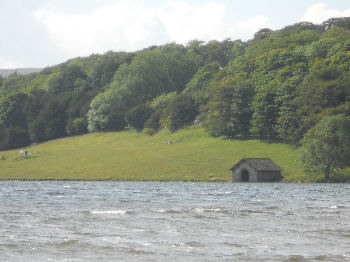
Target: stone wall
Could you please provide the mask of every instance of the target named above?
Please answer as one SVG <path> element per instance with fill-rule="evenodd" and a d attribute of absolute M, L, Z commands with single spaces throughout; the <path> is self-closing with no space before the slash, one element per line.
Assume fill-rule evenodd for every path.
<path fill-rule="evenodd" d="M 248 163 L 244 162 L 242 162 L 232 170 L 232 181 L 235 182 L 243 182 L 242 176 L 242 172 L 245 170 L 248 171 L 249 175 L 249 181 L 243 181 L 246 182 L 258 182 L 258 177 L 255 169 L 251 167 Z"/>
<path fill-rule="evenodd" d="M 263 170 L 257 171 L 246 162 L 243 161 L 233 169 L 232 170 L 232 181 L 235 182 L 267 182 L 280 181 L 281 179 L 281 172 L 279 171 Z M 248 180 L 245 180 L 244 174 L 243 176 L 245 169 L 249 176 Z"/>
<path fill-rule="evenodd" d="M 281 180 L 281 172 L 279 171 L 269 171 L 263 170 L 265 171 L 258 171 L 258 174 L 259 182 L 270 182 L 277 181 Z"/>

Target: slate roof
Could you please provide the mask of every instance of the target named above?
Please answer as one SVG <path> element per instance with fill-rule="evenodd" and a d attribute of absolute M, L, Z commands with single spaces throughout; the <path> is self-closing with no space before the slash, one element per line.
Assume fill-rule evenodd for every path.
<path fill-rule="evenodd" d="M 244 161 L 258 170 L 273 171 L 280 171 L 284 170 L 273 161 L 269 158 L 244 158 L 235 165 L 229 170 L 232 170 L 242 162 Z"/>

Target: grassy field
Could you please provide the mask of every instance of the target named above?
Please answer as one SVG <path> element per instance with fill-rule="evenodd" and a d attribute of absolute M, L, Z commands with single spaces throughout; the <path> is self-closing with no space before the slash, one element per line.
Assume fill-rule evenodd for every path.
<path fill-rule="evenodd" d="M 231 181 L 231 173 L 229 169 L 243 157 L 270 157 L 284 169 L 283 173 L 284 181 L 307 181 L 311 178 L 307 177 L 296 162 L 297 151 L 293 146 L 275 143 L 266 143 L 255 140 L 226 140 L 222 138 L 212 138 L 202 128 L 191 127 L 174 133 L 161 132 L 153 136 L 150 136 L 132 131 L 90 134 L 86 135 L 55 140 L 25 148 L 31 155 L 27 157 L 21 157 L 18 150 L 0 151 L 0 156 L 5 156 L 6 160 L 0 160 L 0 179 L 24 179 L 33 180 L 37 179 L 72 180 L 170 180 L 193 181 Z M 175 140 L 179 141 L 175 143 L 167 143 Z"/>

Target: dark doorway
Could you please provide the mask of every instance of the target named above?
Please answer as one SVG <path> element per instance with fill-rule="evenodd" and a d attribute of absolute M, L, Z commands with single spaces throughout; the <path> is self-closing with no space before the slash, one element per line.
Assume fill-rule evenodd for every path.
<path fill-rule="evenodd" d="M 241 174 L 242 183 L 243 182 L 249 182 L 249 172 L 247 170 L 243 170 Z"/>

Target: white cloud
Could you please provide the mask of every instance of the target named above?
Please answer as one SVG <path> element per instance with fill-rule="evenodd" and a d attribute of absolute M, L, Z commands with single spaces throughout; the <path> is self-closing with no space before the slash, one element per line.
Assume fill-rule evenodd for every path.
<path fill-rule="evenodd" d="M 35 15 L 37 20 L 45 24 L 54 42 L 69 55 L 85 55 L 98 52 L 103 52 L 111 49 L 130 50 L 139 48 L 142 43 L 151 44 L 149 43 L 156 40 L 154 33 L 156 30 L 160 35 L 164 34 L 156 9 L 150 9 L 132 2 L 120 2 L 115 4 L 102 7 L 90 14 L 85 14 L 67 15 L 59 13 L 50 13 L 44 10 L 38 10 Z"/>
<path fill-rule="evenodd" d="M 202 5 L 194 6 L 184 2 L 173 2 L 168 5 L 167 10 L 163 10 L 161 16 L 161 20 L 163 23 L 171 40 L 176 41 L 181 43 L 185 43 L 195 38 L 202 40 L 219 39 L 230 36 L 230 25 L 225 22 L 225 5 L 214 3 L 207 3 Z"/>
<path fill-rule="evenodd" d="M 213 39 L 222 40 L 226 38 L 240 39 L 249 39 L 258 29 L 270 26 L 269 21 L 266 17 L 260 16 L 253 17 L 238 23 L 232 22 L 224 4 L 209 2 L 197 5 L 179 1 L 169 2 L 158 8 L 149 8 L 144 4 L 131 1 L 120 1 L 115 4 L 101 7 L 90 13 L 68 15 L 48 11 L 40 8 L 35 14 L 35 19 L 45 25 L 53 41 L 69 56 L 88 55 L 92 53 L 100 53 L 109 50 L 124 50 L 128 51 L 140 49 L 152 45 L 157 45 L 172 42 L 185 43 L 193 39 L 197 39 L 207 41 Z"/>
<path fill-rule="evenodd" d="M 328 8 L 327 4 L 325 3 L 318 3 L 308 8 L 301 20 L 301 21 L 305 21 L 314 23 L 318 24 L 323 22 L 331 18 L 341 17 L 345 17 L 350 16 L 350 8 L 342 11 L 334 9 Z"/>
<path fill-rule="evenodd" d="M 23 63 L 16 61 L 5 58 L 0 56 L 0 68 L 5 69 L 19 68 L 24 67 Z"/>
<path fill-rule="evenodd" d="M 268 28 L 273 29 L 271 24 L 270 23 L 268 18 L 260 15 L 260 16 L 251 17 L 245 21 L 240 22 L 237 26 L 237 32 L 238 32 L 243 35 L 245 34 L 250 36 L 252 35 L 261 29 L 266 28 Z"/>

